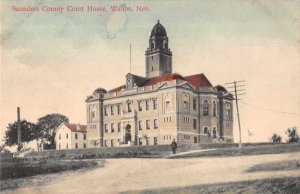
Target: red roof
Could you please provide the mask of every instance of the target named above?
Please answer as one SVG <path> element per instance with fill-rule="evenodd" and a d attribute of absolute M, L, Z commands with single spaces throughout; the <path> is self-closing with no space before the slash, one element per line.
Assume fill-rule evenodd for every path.
<path fill-rule="evenodd" d="M 212 87 L 212 85 L 209 81 L 204 74 L 195 74 L 197 75 L 193 75 L 184 77 L 185 80 L 191 84 L 197 87 Z"/>
<path fill-rule="evenodd" d="M 118 92 L 125 88 L 125 85 L 121 85 L 123 86 L 120 86 L 116 88 L 110 90 L 107 92 Z"/>
<path fill-rule="evenodd" d="M 171 73 L 173 74 L 168 74 L 156 77 L 151 78 L 148 82 L 147 82 L 142 86 L 148 86 L 157 84 L 157 83 L 166 81 L 175 80 L 179 79 L 184 80 L 184 79 L 181 75 L 176 73 Z"/>
<path fill-rule="evenodd" d="M 197 87 L 213 87 L 211 83 L 209 81 L 204 74 L 198 74 L 184 77 L 177 73 L 171 73 L 173 74 L 168 74 L 151 78 L 146 83 L 139 87 L 154 85 L 161 82 L 173 80 L 183 80 L 188 82 L 194 86 Z M 125 84 L 121 86 L 117 87 L 108 91 L 109 92 L 118 92 L 125 88 Z"/>
<path fill-rule="evenodd" d="M 86 125 L 72 124 L 64 124 L 73 132 L 77 132 L 86 133 L 87 131 L 87 126 Z M 77 128 L 79 125 L 79 131 Z"/>

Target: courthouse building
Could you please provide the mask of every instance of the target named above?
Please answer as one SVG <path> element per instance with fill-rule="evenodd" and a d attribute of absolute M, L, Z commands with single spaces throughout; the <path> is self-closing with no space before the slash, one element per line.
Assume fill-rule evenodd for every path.
<path fill-rule="evenodd" d="M 170 144 L 174 138 L 180 144 L 185 144 L 223 142 L 233 142 L 233 125 L 232 104 L 233 96 L 222 86 L 213 86 L 203 73 L 187 76 L 183 76 L 177 73 L 172 73 L 172 53 L 169 47 L 169 40 L 165 28 L 158 22 L 153 28 L 149 40 L 149 47 L 146 51 L 145 77 L 128 73 L 125 77 L 125 84 L 108 91 L 102 87 L 97 88 L 86 100 L 87 122 L 87 137 L 88 147 L 107 147 L 127 145 L 143 145 Z"/>

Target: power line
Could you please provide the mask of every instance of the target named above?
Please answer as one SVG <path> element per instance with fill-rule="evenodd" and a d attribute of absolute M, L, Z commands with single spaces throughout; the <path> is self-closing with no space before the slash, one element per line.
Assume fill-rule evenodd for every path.
<path fill-rule="evenodd" d="M 236 81 L 228 83 L 225 83 L 226 85 L 230 85 L 227 87 L 232 88 L 235 90 L 233 91 L 235 94 L 235 98 L 234 98 L 236 103 L 237 115 L 238 119 L 239 133 L 239 145 L 240 149 L 242 147 L 241 136 L 241 131 L 240 118 L 238 104 L 238 100 L 241 100 L 238 97 L 238 95 L 242 95 L 246 94 L 247 93 L 239 94 L 241 93 L 237 94 L 239 93 L 238 92 L 246 90 L 242 88 L 240 88 L 245 86 L 245 80 L 240 80 L 242 81 Z M 236 84 L 238 83 L 242 83 L 240 85 Z"/>
<path fill-rule="evenodd" d="M 246 103 L 241 103 L 244 105 L 251 106 L 255 108 L 267 111 L 279 113 L 283 114 L 287 114 L 295 116 L 300 116 L 300 113 L 295 113 L 282 111 L 273 109 L 263 108 L 252 104 Z"/>

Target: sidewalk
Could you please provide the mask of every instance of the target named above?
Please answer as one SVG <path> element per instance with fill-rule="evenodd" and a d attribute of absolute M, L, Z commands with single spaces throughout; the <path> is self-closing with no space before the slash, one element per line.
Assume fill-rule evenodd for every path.
<path fill-rule="evenodd" d="M 174 154 L 172 153 L 166 156 L 165 158 L 172 158 L 178 156 L 186 155 L 192 153 L 197 153 L 210 151 L 217 150 L 219 149 L 202 149 L 200 150 L 195 150 L 183 152 L 181 152 Z"/>

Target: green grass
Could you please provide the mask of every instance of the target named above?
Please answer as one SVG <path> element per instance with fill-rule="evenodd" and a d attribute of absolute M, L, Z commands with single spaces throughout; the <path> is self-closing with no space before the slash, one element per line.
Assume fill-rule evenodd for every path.
<path fill-rule="evenodd" d="M 212 184 L 197 185 L 193 186 L 183 187 L 172 188 L 156 189 L 137 191 L 129 191 L 123 193 L 142 194 L 156 194 L 160 193 L 169 194 L 186 194 L 186 193 L 190 194 L 203 193 L 208 194 L 221 193 L 225 193 L 232 194 L 230 193 L 247 194 L 254 194 L 258 193 L 262 194 L 267 193 L 278 193 L 295 194 L 299 193 L 300 189 L 300 177 L 294 177 L 296 178 L 288 177 L 290 178 L 267 179 L 259 180 L 245 181 L 228 183 Z"/>
<path fill-rule="evenodd" d="M 247 170 L 247 172 L 267 171 L 272 171 L 277 170 L 275 171 L 282 170 L 296 170 L 300 169 L 300 160 L 291 160 L 293 161 L 288 161 L 272 162 L 260 164 L 254 166 Z"/>
<path fill-rule="evenodd" d="M 272 145 L 265 145 L 253 146 L 238 148 L 226 148 L 214 150 L 208 150 L 203 152 L 193 153 L 188 154 L 184 155 L 172 156 L 172 158 L 179 158 L 200 157 L 216 157 L 237 156 L 250 155 L 271 154 L 276 154 L 294 152 L 300 152 L 300 144 L 274 144 Z"/>
<path fill-rule="evenodd" d="M 95 167 L 98 163 L 95 161 L 90 161 L 68 160 L 62 160 L 47 158 L 38 158 L 40 159 L 34 158 L 12 158 L 10 159 L 5 159 L 1 160 L 0 165 L 0 176 L 1 180 L 18 178 L 42 174 L 54 173 L 62 171 L 79 169 L 84 168 L 88 168 Z"/>

